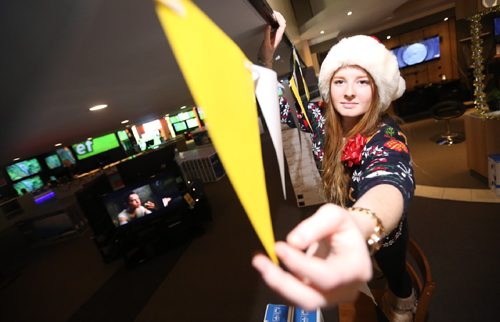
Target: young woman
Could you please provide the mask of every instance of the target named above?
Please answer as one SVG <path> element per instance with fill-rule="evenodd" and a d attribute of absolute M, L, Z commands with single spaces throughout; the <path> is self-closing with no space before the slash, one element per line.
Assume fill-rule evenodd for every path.
<path fill-rule="evenodd" d="M 411 280 L 405 266 L 408 235 L 406 212 L 415 188 L 411 159 L 405 137 L 397 123 L 386 113 L 391 102 L 401 96 L 405 89 L 405 83 L 400 75 L 396 57 L 377 40 L 371 37 L 359 35 L 343 39 L 332 47 L 322 64 L 319 76 L 319 87 L 323 100 L 323 108 L 314 103 L 307 104 L 306 113 L 298 115 L 301 128 L 312 132 L 313 153 L 322 177 L 324 193 L 329 203 L 291 232 L 286 243 L 277 243 L 276 251 L 280 259 L 288 268 L 290 273 L 285 272 L 269 263 L 263 256 L 255 256 L 253 263 L 271 287 L 298 305 L 310 308 L 329 305 L 353 298 L 360 283 L 371 278 L 371 266 L 367 262 L 367 251 L 359 247 L 359 235 L 365 238 L 376 262 L 388 281 L 388 288 L 379 306 L 390 321 L 412 321 L 416 302 Z M 268 29 L 261 51 L 262 60 L 266 62 L 276 46 Z M 300 253 L 320 241 L 324 249 L 322 258 Z M 282 99 L 282 121 L 294 125 L 288 104 Z M 284 18 L 278 13 L 274 13 L 279 24 L 284 25 Z"/>

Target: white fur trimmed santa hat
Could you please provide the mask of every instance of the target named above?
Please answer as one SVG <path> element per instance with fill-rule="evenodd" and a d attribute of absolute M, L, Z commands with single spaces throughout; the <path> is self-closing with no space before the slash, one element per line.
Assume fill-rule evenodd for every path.
<path fill-rule="evenodd" d="M 330 82 L 335 72 L 341 67 L 351 65 L 356 65 L 361 67 L 367 71 L 374 80 L 378 89 L 379 99 L 379 112 L 385 111 L 389 106 L 391 102 L 402 96 L 406 88 L 404 79 L 400 75 L 397 59 L 393 53 L 388 50 L 385 46 L 373 37 L 362 35 L 358 35 L 343 39 L 331 48 L 322 64 L 319 75 L 319 89 L 322 96 L 326 102 L 330 102 Z"/>

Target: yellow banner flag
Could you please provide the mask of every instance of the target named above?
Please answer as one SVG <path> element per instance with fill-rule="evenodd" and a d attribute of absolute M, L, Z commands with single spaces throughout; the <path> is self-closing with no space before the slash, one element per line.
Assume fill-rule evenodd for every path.
<path fill-rule="evenodd" d="M 198 8 L 190 1 L 185 0 L 171 1 L 156 2 L 156 11 L 164 31 L 196 104 L 206 113 L 206 123 L 212 141 L 224 166 L 226 172 L 257 234 L 270 258 L 276 263 L 278 262 L 274 249 L 274 238 L 269 207 L 261 149 L 257 110 L 254 93 L 254 87 L 250 62 L 238 46 Z"/>

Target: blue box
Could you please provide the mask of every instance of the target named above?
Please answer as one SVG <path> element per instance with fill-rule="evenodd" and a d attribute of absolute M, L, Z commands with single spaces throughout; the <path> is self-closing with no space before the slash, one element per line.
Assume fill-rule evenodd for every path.
<path fill-rule="evenodd" d="M 265 313 L 264 322 L 323 322 L 321 311 L 319 309 L 315 310 L 309 311 L 304 310 L 298 307 L 289 306 L 280 304 L 268 304 Z"/>
<path fill-rule="evenodd" d="M 319 309 L 311 311 L 306 311 L 300 308 L 296 307 L 294 308 L 293 321 L 294 322 L 322 322 L 323 320 L 321 315 L 321 311 Z"/>
<path fill-rule="evenodd" d="M 293 322 L 292 317 L 293 313 L 293 309 L 291 309 L 288 305 L 274 304 L 268 304 L 266 307 L 265 317 L 264 318 L 264 322 Z"/>

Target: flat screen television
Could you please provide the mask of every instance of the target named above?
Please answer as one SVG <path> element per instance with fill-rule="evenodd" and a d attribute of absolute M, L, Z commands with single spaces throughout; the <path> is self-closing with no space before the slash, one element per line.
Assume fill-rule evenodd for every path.
<path fill-rule="evenodd" d="M 184 202 L 181 193 L 180 187 L 183 183 L 182 179 L 167 175 L 154 178 L 142 184 L 131 187 L 126 187 L 103 196 L 102 200 L 106 208 L 108 214 L 116 227 L 127 225 L 135 221 L 150 215 L 160 215 L 164 212 L 166 208 L 172 207 L 173 208 Z"/>
<path fill-rule="evenodd" d="M 89 157 L 120 147 L 119 142 L 114 132 L 109 134 L 94 138 L 88 140 L 80 143 L 74 144 L 72 146 L 78 160 L 82 160 Z"/>
<path fill-rule="evenodd" d="M 58 155 L 56 154 L 52 154 L 47 156 L 43 159 L 45 159 L 45 163 L 49 169 L 55 169 L 61 167 L 62 165 L 61 161 Z"/>
<path fill-rule="evenodd" d="M 62 162 L 64 166 L 72 165 L 76 164 L 76 161 L 70 149 L 66 147 L 64 147 L 56 150 L 57 155 L 58 155 Z"/>
<path fill-rule="evenodd" d="M 180 122 L 179 118 L 176 114 L 176 116 L 173 116 L 169 117 L 169 119 L 172 124 L 175 123 Z"/>
<path fill-rule="evenodd" d="M 7 166 L 6 169 L 8 175 L 12 181 L 16 181 L 33 175 L 39 173 L 41 170 L 41 166 L 39 162 L 36 158 L 32 158 L 34 159 L 29 159 L 17 162 L 13 164 Z"/>
<path fill-rule="evenodd" d="M 186 122 L 187 126 L 189 129 L 198 127 L 199 126 L 197 118 L 190 118 L 192 119 L 187 119 Z"/>
<path fill-rule="evenodd" d="M 187 128 L 186 124 L 183 120 L 182 122 L 174 123 L 173 124 L 174 129 L 176 133 L 179 133 L 186 130 Z"/>
<path fill-rule="evenodd" d="M 441 58 L 440 57 L 440 36 L 434 36 L 429 38 L 406 45 L 398 47 L 391 49 L 391 50 L 397 58 L 399 68 L 404 68 L 426 62 Z"/>
<path fill-rule="evenodd" d="M 182 112 L 178 114 L 177 115 L 179 121 L 183 121 L 188 119 L 191 118 L 196 117 L 195 113 L 192 111 L 185 111 L 187 112 Z"/>
<path fill-rule="evenodd" d="M 44 184 L 43 180 L 39 177 L 41 176 L 36 175 L 22 180 L 15 183 L 13 185 L 14 188 L 18 194 L 19 195 L 24 195 L 23 190 L 25 190 L 28 192 L 32 192 L 40 189 L 43 188 Z"/>

